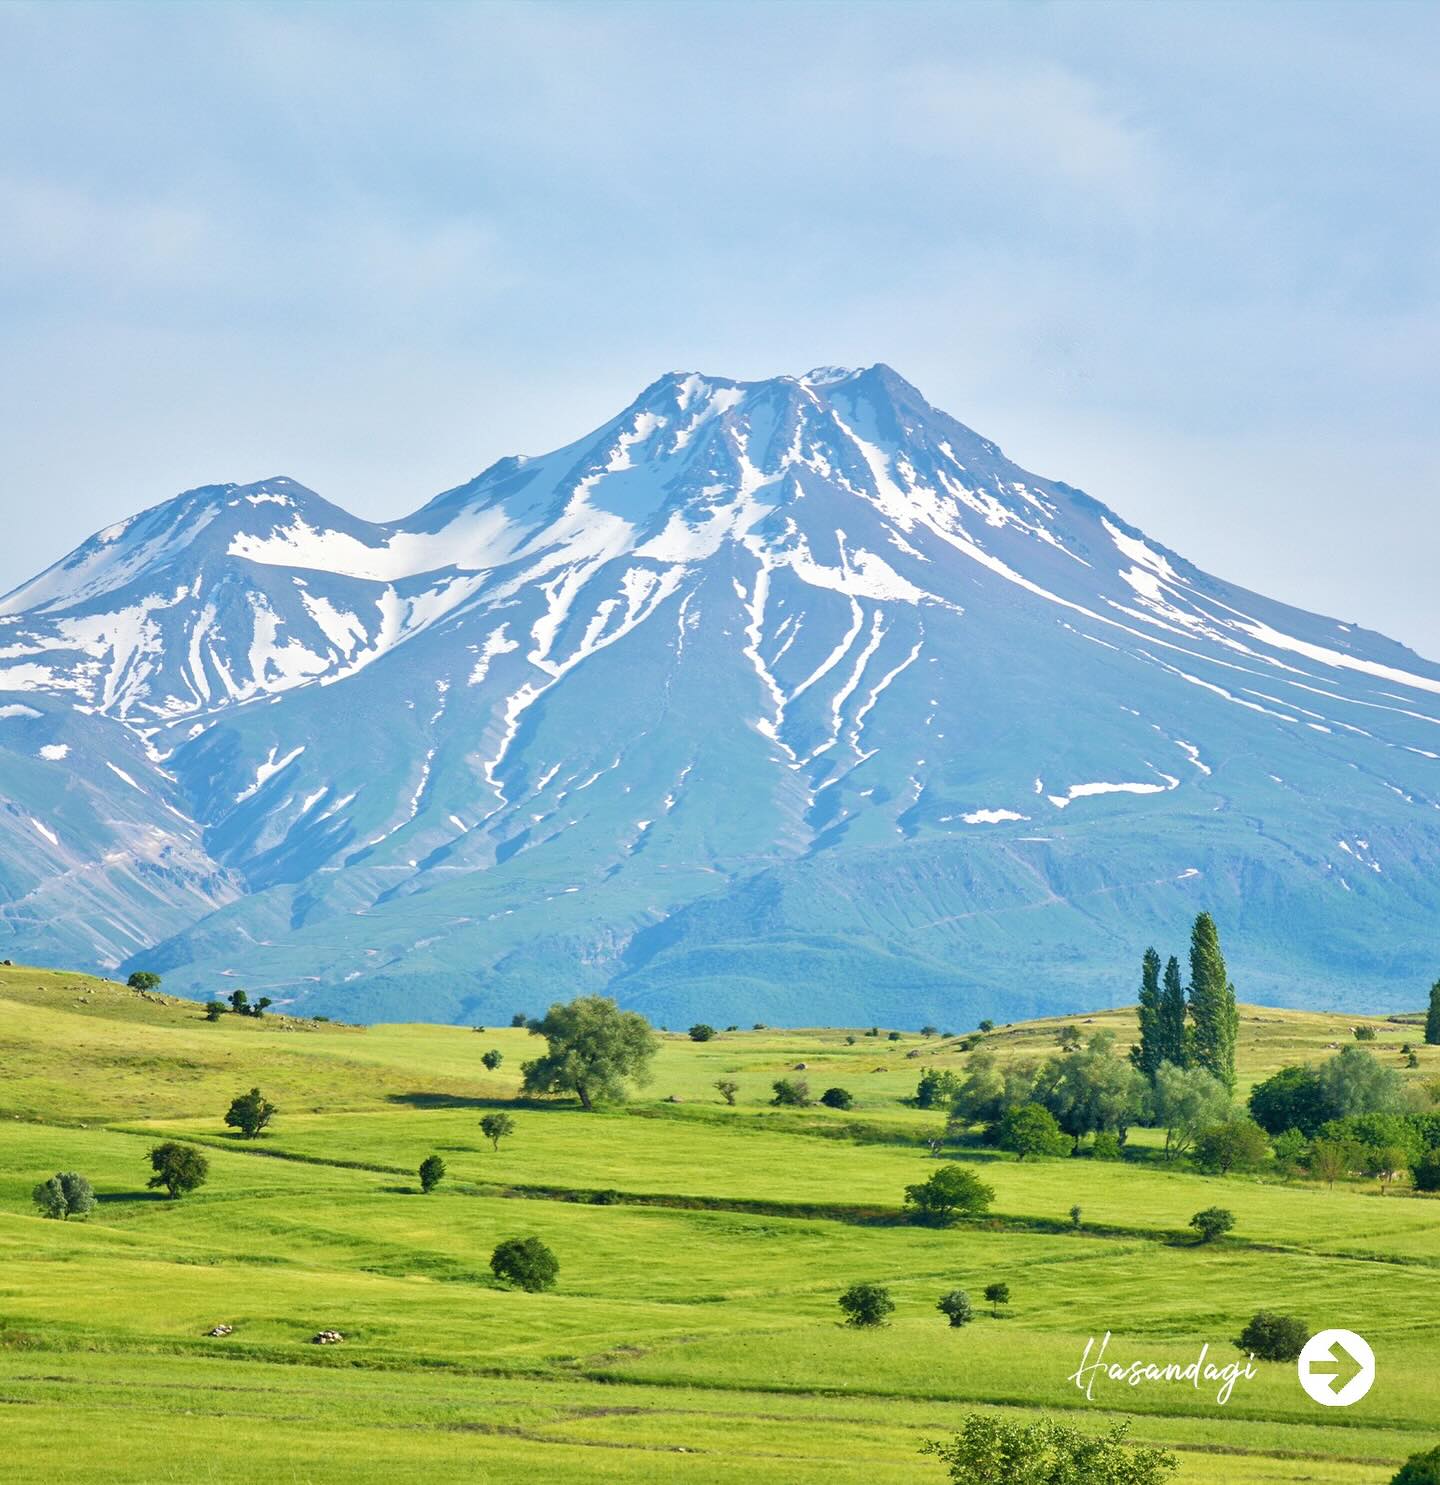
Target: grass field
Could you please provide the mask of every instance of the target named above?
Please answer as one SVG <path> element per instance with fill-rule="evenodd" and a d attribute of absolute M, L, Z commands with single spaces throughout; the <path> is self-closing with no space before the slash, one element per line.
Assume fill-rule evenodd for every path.
<path fill-rule="evenodd" d="M 904 1223 L 902 1189 L 935 1166 L 922 1140 L 939 1118 L 905 1104 L 923 1067 L 963 1065 L 955 1039 L 818 1031 L 736 1031 L 706 1044 L 665 1036 L 653 1083 L 626 1108 L 596 1114 L 518 1099 L 519 1065 L 538 1045 L 524 1031 L 411 1026 L 355 1028 L 268 1018 L 207 1023 L 194 1004 L 62 973 L 0 968 L 0 1477 L 7 1481 L 348 1482 L 937 1482 L 944 1473 L 916 1450 L 976 1407 L 1064 1411 L 1095 1428 L 1133 1416 L 1135 1437 L 1177 1450 L 1183 1482 L 1386 1482 L 1405 1455 L 1440 1441 L 1440 1202 L 1404 1192 L 1167 1170 L 1150 1161 L 1014 1160 L 975 1148 L 946 1155 L 979 1167 L 998 1195 L 990 1219 L 939 1231 Z M 1100 1383 L 1091 1402 L 1069 1381 L 1088 1338 L 1110 1331 L 1116 1359 L 1189 1362 L 1205 1342 L 1220 1365 L 1241 1357 L 1230 1341 L 1261 1306 L 1364 1333 L 1378 1353 L 1378 1383 L 1354 1408 L 1322 1409 L 1299 1389 L 1293 1366 L 1266 1364 L 1221 1408 L 1210 1389 Z M 1241 1085 L 1350 1040 L 1351 1019 L 1243 1008 Z M 487 1262 L 497 1240 L 533 1234 L 552 1246 L 563 1266 L 555 1292 L 532 1296 L 496 1285 Z M 145 1190 L 146 1153 L 162 1134 L 201 1144 L 212 1163 L 208 1184 L 177 1202 Z M 61 1168 L 86 1173 L 101 1201 L 86 1222 L 43 1221 L 29 1200 L 33 1184 Z M 886 1282 L 898 1305 L 890 1326 L 870 1333 L 839 1327 L 836 1295 L 858 1278 Z M 841 1083 L 857 1095 L 854 1111 L 768 1109 L 769 1083 L 802 1062 L 813 1091 Z M 979 1291 L 994 1278 L 1010 1284 L 1010 1309 L 952 1332 L 933 1307 L 943 1289 Z M 221 1121 L 231 1096 L 257 1083 L 282 1111 L 260 1141 L 238 1140 Z M 1059 1021 L 996 1029 L 986 1042 L 1005 1058 L 1048 1055 Z M 1218 1203 L 1238 1214 L 1234 1237 L 1202 1249 L 1188 1241 L 1188 1216 Z M 479 1117 L 503 1103 L 518 1127 L 497 1153 L 480 1135 Z M 1376 1052 L 1390 1060 L 1417 1028 L 1376 1019 Z M 422 1197 L 414 1171 L 432 1150 L 448 1163 L 446 1183 Z M 1073 1024 L 1134 1035 L 1124 1013 L 1108 1012 Z M 710 1085 L 723 1074 L 742 1085 L 736 1107 L 724 1107 Z M 1440 1078 L 1440 1049 L 1422 1047 L 1418 1081 Z M 341 1346 L 311 1344 L 326 1327 L 345 1333 Z M 494 1073 L 479 1062 L 490 1047 L 505 1059 Z"/>

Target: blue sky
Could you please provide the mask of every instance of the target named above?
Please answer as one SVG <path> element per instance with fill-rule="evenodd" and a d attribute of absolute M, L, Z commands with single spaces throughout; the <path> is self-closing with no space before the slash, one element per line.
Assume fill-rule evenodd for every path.
<path fill-rule="evenodd" d="M 737 4 L 253 5 L 9 4 L 0 9 L 0 428 L 4 473 L 0 591 L 51 561 L 97 527 L 194 484 L 287 473 L 362 515 L 397 516 L 506 453 L 549 449 L 610 416 L 659 373 L 680 367 L 748 378 L 884 359 L 1030 469 L 1081 485 L 1201 565 L 1290 601 L 1381 629 L 1440 657 L 1440 418 L 1440 158 L 1440 7 L 1422 3 Z"/>

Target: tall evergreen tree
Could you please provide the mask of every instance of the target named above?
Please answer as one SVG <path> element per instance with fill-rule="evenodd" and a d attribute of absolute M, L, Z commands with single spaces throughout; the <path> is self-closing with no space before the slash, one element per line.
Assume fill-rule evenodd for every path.
<path fill-rule="evenodd" d="M 1431 1045 L 1440 1044 L 1440 981 L 1436 981 L 1430 992 L 1429 1006 L 1425 1029 L 1425 1043 Z"/>
<path fill-rule="evenodd" d="M 1180 1068 L 1188 1067 L 1192 1060 L 1187 1024 L 1187 1004 L 1179 963 L 1176 957 L 1171 956 L 1166 966 L 1158 1016 L 1159 1039 L 1159 1062 L 1169 1062 Z"/>
<path fill-rule="evenodd" d="M 1147 1080 L 1152 1080 L 1161 1059 L 1160 988 L 1161 961 L 1156 950 L 1152 947 L 1146 949 L 1142 963 L 1142 978 L 1138 1004 L 1139 1044 L 1131 1048 L 1131 1060 Z"/>
<path fill-rule="evenodd" d="M 1207 912 L 1196 917 L 1192 932 L 1190 959 L 1191 976 L 1189 990 L 1190 1010 L 1194 1025 L 1194 1060 L 1233 1091 L 1235 1083 L 1235 1046 L 1238 1030 L 1234 988 L 1230 983 L 1215 923 Z"/>

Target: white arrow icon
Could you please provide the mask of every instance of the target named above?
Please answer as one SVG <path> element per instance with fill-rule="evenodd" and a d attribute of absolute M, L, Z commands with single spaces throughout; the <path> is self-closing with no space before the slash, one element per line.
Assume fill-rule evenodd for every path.
<path fill-rule="evenodd" d="M 1352 1405 L 1368 1393 L 1375 1379 L 1375 1358 L 1372 1348 L 1362 1337 L 1346 1329 L 1329 1329 L 1316 1334 L 1304 1346 L 1298 1361 L 1299 1376 L 1302 1387 L 1313 1400 L 1324 1406 L 1341 1407 Z M 1341 1387 L 1335 1385 L 1348 1364 L 1358 1369 Z"/>

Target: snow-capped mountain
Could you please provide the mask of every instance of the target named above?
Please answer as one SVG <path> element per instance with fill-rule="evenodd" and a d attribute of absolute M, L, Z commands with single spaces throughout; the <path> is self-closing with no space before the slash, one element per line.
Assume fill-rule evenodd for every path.
<path fill-rule="evenodd" d="M 1243 996 L 1302 1004 L 1411 1005 L 1428 979 L 1440 885 L 1440 668 L 1384 637 L 1277 604 L 1200 572 L 1080 491 L 1027 473 L 884 366 L 749 383 L 689 374 L 666 375 L 599 431 L 544 457 L 507 459 L 393 525 L 360 521 L 288 479 L 195 489 L 101 533 L 0 602 L 0 944 L 12 959 L 163 971 L 169 986 L 205 994 L 240 983 L 307 1008 L 362 1018 L 492 1018 L 581 988 L 604 988 L 662 1020 L 963 1022 L 1133 999 L 1134 962 L 1150 940 L 1176 945 L 1199 906 L 1219 914 Z"/>

